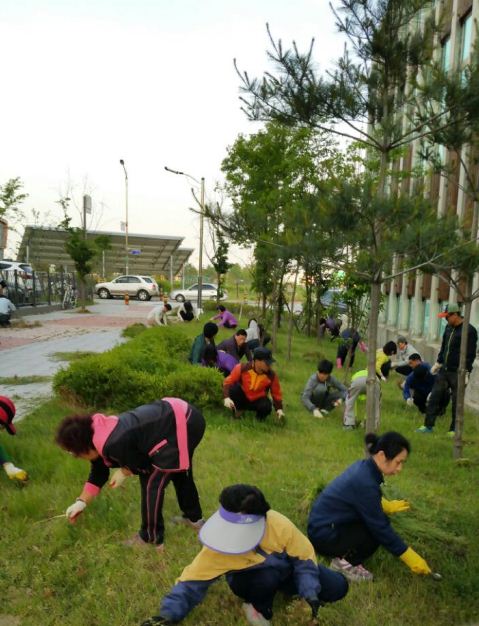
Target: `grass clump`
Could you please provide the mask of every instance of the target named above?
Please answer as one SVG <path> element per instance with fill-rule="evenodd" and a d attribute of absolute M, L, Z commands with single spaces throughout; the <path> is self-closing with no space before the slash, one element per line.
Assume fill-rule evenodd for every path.
<path fill-rule="evenodd" d="M 122 330 L 122 336 L 128 338 L 134 338 L 149 328 L 145 324 L 139 323 L 135 323 L 128 326 Z"/>
<path fill-rule="evenodd" d="M 34 375 L 28 376 L 19 376 L 15 375 L 11 377 L 0 377 L 0 385 L 25 385 L 37 383 L 41 383 L 48 382 L 52 380 L 51 376 Z"/>
<path fill-rule="evenodd" d="M 90 351 L 81 351 L 63 352 L 59 351 L 51 354 L 50 357 L 51 359 L 59 361 L 69 361 L 69 362 L 83 359 L 92 356 L 96 355 L 97 353 Z"/>

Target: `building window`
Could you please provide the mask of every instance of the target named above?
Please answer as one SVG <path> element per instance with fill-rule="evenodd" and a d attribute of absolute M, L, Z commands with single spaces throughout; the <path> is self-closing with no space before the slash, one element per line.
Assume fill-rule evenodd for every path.
<path fill-rule="evenodd" d="M 470 11 L 463 19 L 461 22 L 461 62 L 463 65 L 466 64 L 470 56 L 472 36 L 472 11 Z"/>
<path fill-rule="evenodd" d="M 450 35 L 443 39 L 442 43 L 441 56 L 441 61 L 442 69 L 446 72 L 450 70 L 451 64 L 451 44 Z"/>

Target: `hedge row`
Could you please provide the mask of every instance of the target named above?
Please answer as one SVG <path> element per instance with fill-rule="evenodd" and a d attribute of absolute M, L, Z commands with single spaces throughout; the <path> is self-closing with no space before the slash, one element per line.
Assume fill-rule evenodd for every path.
<path fill-rule="evenodd" d="M 223 377 L 217 370 L 190 365 L 187 361 L 191 340 L 186 337 L 180 328 L 169 327 L 165 328 L 158 327 L 146 330 L 127 342 L 106 352 L 71 363 L 67 369 L 60 370 L 55 376 L 53 383 L 54 390 L 61 396 L 82 406 L 98 410 L 109 408 L 119 412 L 165 396 L 180 397 L 203 409 L 208 407 L 221 406 L 222 400 L 221 390 Z"/>

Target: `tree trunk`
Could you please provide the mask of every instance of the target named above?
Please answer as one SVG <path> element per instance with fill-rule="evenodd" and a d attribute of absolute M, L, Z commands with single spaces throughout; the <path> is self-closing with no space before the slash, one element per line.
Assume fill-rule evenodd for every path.
<path fill-rule="evenodd" d="M 457 460 L 462 457 L 463 447 L 464 414 L 465 404 L 465 395 L 466 387 L 465 383 L 466 373 L 466 364 L 468 336 L 468 328 L 470 321 L 472 304 L 471 299 L 473 277 L 467 277 L 466 287 L 464 297 L 464 314 L 462 326 L 460 349 L 460 355 L 458 373 L 458 383 L 457 392 L 456 411 L 455 432 L 453 450 L 453 458 Z"/>
<path fill-rule="evenodd" d="M 292 294 L 291 299 L 291 305 L 289 315 L 288 328 L 287 351 L 287 361 L 291 360 L 292 350 L 292 338 L 294 327 L 294 313 L 295 297 L 296 293 L 298 276 L 299 272 L 299 265 L 298 263 L 295 274 Z"/>
<path fill-rule="evenodd" d="M 380 420 L 378 412 L 380 387 L 376 374 L 376 354 L 377 344 L 378 322 L 380 306 L 381 292 L 381 282 L 372 282 L 371 287 L 370 310 L 370 318 L 368 332 L 368 346 L 367 369 L 368 373 L 367 378 L 366 416 L 366 426 L 367 432 L 374 432 L 378 429 Z"/>

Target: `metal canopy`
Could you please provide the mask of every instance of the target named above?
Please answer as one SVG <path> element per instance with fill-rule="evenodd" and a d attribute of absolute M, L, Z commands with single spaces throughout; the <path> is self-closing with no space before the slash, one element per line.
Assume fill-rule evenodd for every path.
<path fill-rule="evenodd" d="M 168 276 L 171 269 L 174 275 L 178 274 L 192 253 L 194 249 L 180 249 L 183 237 L 174 237 L 129 233 L 128 238 L 129 257 L 128 262 L 130 274 L 163 275 Z M 22 261 L 30 263 L 34 270 L 45 270 L 53 266 L 58 270 L 65 268 L 69 270 L 73 270 L 73 262 L 65 250 L 65 244 L 68 234 L 66 230 L 39 227 L 27 225 L 25 229 L 17 257 Z M 106 276 L 125 272 L 125 234 L 120 232 L 98 231 L 86 231 L 87 240 L 100 236 L 109 236 L 112 249 L 99 254 L 93 261 L 93 273 L 103 275 L 103 263 Z"/>

